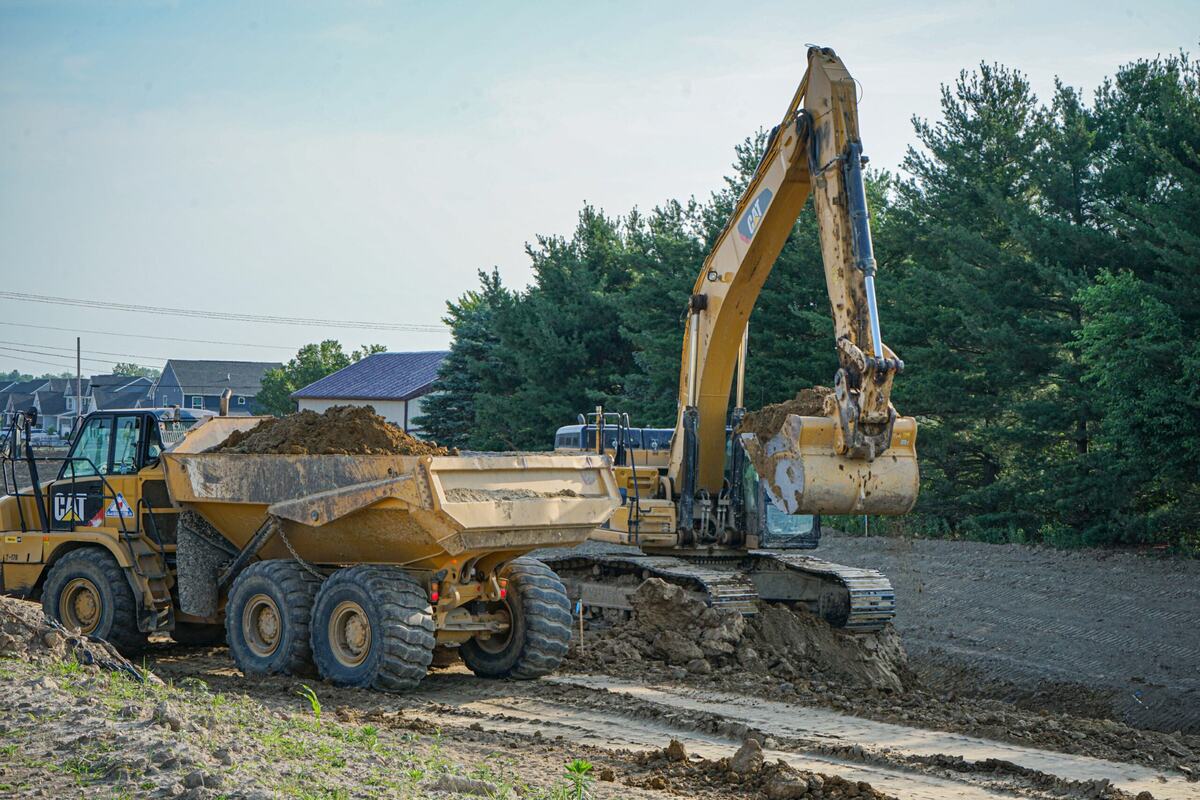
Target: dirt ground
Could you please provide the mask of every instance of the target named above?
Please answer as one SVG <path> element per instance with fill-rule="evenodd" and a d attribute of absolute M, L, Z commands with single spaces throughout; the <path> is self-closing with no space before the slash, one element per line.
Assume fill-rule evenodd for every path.
<path fill-rule="evenodd" d="M 415 692 L 398 695 L 339 688 L 310 677 L 243 678 L 223 648 L 185 648 L 158 641 L 138 663 L 151 677 L 144 682 L 101 649 L 92 651 L 42 626 L 36 604 L 0 599 L 21 613 L 0 618 L 0 797 L 341 798 L 724 798 L 1200 798 L 1200 735 L 1131 726 L 1108 694 L 1125 675 L 1179 674 L 1175 698 L 1186 698 L 1195 662 L 1168 660 L 1195 635 L 1164 611 L 1195 609 L 1195 564 L 1134 557 L 947 542 L 904 542 L 829 536 L 819 552 L 828 559 L 881 567 L 897 585 L 901 611 L 896 628 L 868 636 L 842 634 L 803 613 L 768 605 L 750 619 L 706 608 L 658 581 L 644 583 L 630 620 L 596 620 L 576 634 L 567 660 L 554 676 L 530 682 L 480 680 L 458 663 L 432 673 Z M 1052 595 L 1071 599 L 1056 614 L 1030 617 Z M 1115 622 L 1120 652 L 1105 651 L 1102 620 Z M 1181 718 L 1196 710 L 1179 700 L 1172 712 Z M 579 758 L 588 765 L 582 778 L 568 767 Z M 975 603 L 970 610 L 955 609 L 955 599 Z M 1082 633 L 1065 639 L 1056 624 Z M 1061 673 L 1074 660 L 1074 681 Z"/>
<path fill-rule="evenodd" d="M 897 594 L 896 627 L 909 654 L 910 666 L 931 683 L 959 693 L 1003 698 L 1028 708 L 1048 708 L 1116 719 L 1141 728 L 1200 733 L 1200 562 L 1094 550 L 1065 551 L 1016 545 L 997 545 L 958 541 L 826 536 L 816 554 L 835 562 L 878 568 L 891 579 Z"/>
<path fill-rule="evenodd" d="M 883 723 L 807 704 L 689 686 L 647 675 L 636 681 L 568 671 L 536 682 L 484 681 L 457 666 L 435 672 L 414 693 L 391 695 L 287 677 L 245 679 L 234 669 L 224 649 L 161 647 L 151 652 L 144 663 L 166 682 L 141 684 L 122 674 L 60 662 L 40 665 L 13 659 L 0 661 L 6 691 L 0 696 L 0 793 L 14 797 L 344 798 L 519 797 L 552 800 L 574 797 L 567 766 L 577 758 L 590 763 L 587 798 L 968 798 L 1200 798 L 1200 788 L 1177 770 L 1070 754 L 904 725 Z M 308 685 L 318 705 L 304 696 Z"/>
<path fill-rule="evenodd" d="M 243 678 L 223 648 L 189 648 L 156 643 L 139 663 L 154 677 L 145 682 L 97 663 L 79 664 L 67 641 L 36 625 L 38 605 L 5 599 L 22 611 L 21 621 L 0 625 L 0 797 L 350 798 L 502 797 L 556 800 L 576 797 L 568 764 L 585 759 L 588 798 L 1001 798 L 1200 798 L 1200 737 L 1138 730 L 1114 721 L 1022 708 L 998 699 L 963 697 L 924 684 L 904 667 L 902 650 L 884 656 L 904 685 L 850 666 L 826 664 L 800 645 L 846 634 L 804 630 L 820 621 L 741 622 L 696 617 L 692 642 L 705 644 L 706 674 L 678 666 L 648 617 L 654 645 L 634 655 L 606 645 L 634 641 L 623 624 L 585 628 L 559 674 L 534 682 L 481 681 L 458 664 L 432 673 L 415 692 L 398 695 L 340 688 L 312 679 L 289 677 Z M 646 595 L 661 612 L 695 614 L 683 600 L 656 596 L 670 590 L 647 581 Z M 739 671 L 736 653 L 756 644 L 769 669 Z M 870 651 L 896 637 L 887 631 L 873 644 L 838 645 Z"/>
<path fill-rule="evenodd" d="M 56 478 L 68 451 L 64 448 L 35 448 L 35 454 L 36 464 L 40 480 L 44 482 L 49 479 Z M 28 489 L 31 485 L 28 467 L 22 456 L 10 467 L 6 465 L 5 469 L 8 488 L 12 488 L 14 473 L 18 487 L 22 489 Z"/>

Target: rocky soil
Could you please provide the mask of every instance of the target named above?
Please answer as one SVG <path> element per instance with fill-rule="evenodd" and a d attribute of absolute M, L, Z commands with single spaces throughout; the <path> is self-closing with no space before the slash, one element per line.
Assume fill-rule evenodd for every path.
<path fill-rule="evenodd" d="M 899 693 L 905 689 L 906 655 L 892 628 L 869 634 L 844 635 L 810 614 L 780 605 L 761 604 L 757 615 L 747 618 L 736 612 L 708 607 L 700 597 L 654 577 L 642 583 L 631 597 L 632 613 L 628 620 L 592 630 L 572 652 L 573 666 L 624 676 L 640 675 L 648 665 L 681 678 L 689 674 L 707 676 L 709 686 L 769 676 L 783 682 L 799 677 L 829 681 L 843 687 L 864 687 L 887 693 Z"/>
<path fill-rule="evenodd" d="M 815 787 L 838 785 L 838 778 L 790 768 L 756 766 L 754 780 L 746 784 L 721 778 L 725 766 L 683 754 L 676 742 L 668 765 L 656 757 L 519 734 L 488 722 L 485 716 L 416 695 L 398 697 L 278 677 L 247 681 L 233 671 L 224 652 L 154 645 L 144 667 L 130 665 L 101 643 L 88 642 L 45 621 L 37 604 L 0 597 L 0 797 L 85 797 L 262 800 L 269 798 L 527 798 L 531 800 L 566 800 L 582 785 L 588 798 L 759 797 L 762 784 L 786 787 L 786 797 L 849 796 L 795 793 Z M 882 797 L 863 783 L 866 798 Z"/>
<path fill-rule="evenodd" d="M 322 454 L 403 455 L 450 455 L 449 449 L 414 438 L 376 414 L 371 406 L 333 406 L 322 413 L 306 410 L 280 418 L 267 418 L 248 431 L 236 431 L 223 442 L 212 448 L 210 452 L 307 455 Z"/>

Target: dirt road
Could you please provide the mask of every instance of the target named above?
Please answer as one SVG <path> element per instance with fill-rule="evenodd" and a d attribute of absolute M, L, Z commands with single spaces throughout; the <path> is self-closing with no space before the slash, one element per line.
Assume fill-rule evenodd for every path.
<path fill-rule="evenodd" d="M 1047 707 L 1101 716 L 1113 715 L 1137 727 L 1200 733 L 1200 561 L 1156 558 L 1094 550 L 1074 551 L 957 541 L 825 536 L 817 554 L 840 563 L 879 568 L 896 587 L 898 612 L 895 623 L 913 664 L 930 682 L 962 692 L 977 692 L 1012 700 L 1028 707 Z"/>

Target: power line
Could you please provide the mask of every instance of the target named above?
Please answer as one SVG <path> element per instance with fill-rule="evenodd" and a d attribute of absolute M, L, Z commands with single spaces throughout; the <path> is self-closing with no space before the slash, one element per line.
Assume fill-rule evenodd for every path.
<path fill-rule="evenodd" d="M 101 355 L 115 356 L 127 358 L 141 358 L 153 360 L 160 360 L 164 362 L 169 359 L 158 356 L 140 355 L 124 353 L 84 349 L 82 353 L 91 353 Z M 74 353 L 76 348 L 29 343 L 0 340 L 0 344 L 14 345 L 28 347 L 35 347 L 40 349 L 65 351 L 69 353 Z"/>
<path fill-rule="evenodd" d="M 63 367 L 63 363 L 59 363 L 44 361 L 39 359 L 22 356 L 16 356 L 5 354 L 5 357 L 18 362 L 33 363 L 60 368 Z"/>
<path fill-rule="evenodd" d="M 72 365 L 76 359 L 67 355 L 39 350 L 0 346 L 0 351 L 9 351 L 19 353 L 26 353 L 54 359 L 60 359 Z M 113 364 L 113 359 L 103 359 L 84 357 L 80 360 L 104 364 Z M 135 364 L 138 366 L 153 369 L 157 369 L 157 367 L 144 364 Z"/>
<path fill-rule="evenodd" d="M 235 342 L 154 335 L 122 333 L 111 331 L 104 331 L 39 325 L 4 321 L 0 321 L 0 325 L 4 325 L 64 332 L 75 334 L 89 334 L 130 338 L 149 339 L 159 341 L 165 341 L 247 347 L 295 351 L 300 350 L 298 346 L 271 345 L 246 342 Z"/>
<path fill-rule="evenodd" d="M 221 320 L 317 327 L 335 327 L 385 331 L 426 332 L 445 332 L 446 326 L 408 323 L 389 323 L 306 318 L 173 308 L 98 301 L 6 291 L 0 291 L 0 298 L 57 305 L 139 313 Z"/>

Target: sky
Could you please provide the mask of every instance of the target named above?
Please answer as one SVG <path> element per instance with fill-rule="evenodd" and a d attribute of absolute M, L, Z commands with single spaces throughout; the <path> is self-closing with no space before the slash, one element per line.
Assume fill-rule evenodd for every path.
<path fill-rule="evenodd" d="M 73 370 L 75 337 L 82 336 L 84 374 L 107 371 L 116 360 L 160 367 L 169 357 L 285 361 L 304 343 L 335 337 L 351 348 L 370 341 L 397 351 L 445 348 L 444 303 L 477 285 L 476 271 L 497 266 L 508 285 L 521 287 L 531 278 L 524 246 L 538 235 L 569 234 L 585 202 L 616 214 L 715 191 L 730 168 L 735 143 L 778 122 L 804 70 L 809 42 L 835 48 L 859 83 L 861 136 L 874 166 L 896 170 L 913 139 L 911 117 L 937 118 L 940 86 L 985 60 L 1025 71 L 1039 97 L 1048 98 L 1056 76 L 1090 94 L 1121 63 L 1199 48 L 1200 2 L 857 2 L 342 2 L 0 2 L 0 372 Z M 140 312 L 115 305 L 290 318 L 288 324 Z M 76 300 L 75 306 L 4 296 L 4 291 Z M 379 330 L 322 323 L 321 319 L 389 326 Z"/>

